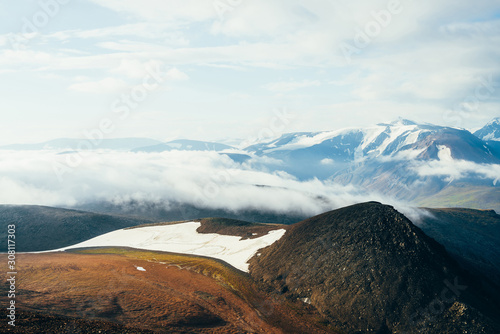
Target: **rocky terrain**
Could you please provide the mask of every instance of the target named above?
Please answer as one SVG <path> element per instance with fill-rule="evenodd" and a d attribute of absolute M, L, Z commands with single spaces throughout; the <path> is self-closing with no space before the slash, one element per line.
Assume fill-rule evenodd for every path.
<path fill-rule="evenodd" d="M 426 235 L 401 214 L 389 206 L 371 202 L 329 212 L 298 223 L 288 230 L 284 237 L 252 259 L 250 263 L 250 274 L 269 292 L 294 300 L 302 300 L 309 303 L 333 324 L 349 333 L 466 333 L 498 333 L 498 300 L 491 299 L 489 293 L 479 285 L 449 256 L 444 247 Z"/>

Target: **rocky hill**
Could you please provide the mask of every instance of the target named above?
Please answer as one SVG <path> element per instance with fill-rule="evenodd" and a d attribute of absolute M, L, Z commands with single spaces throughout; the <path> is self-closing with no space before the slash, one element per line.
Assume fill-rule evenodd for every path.
<path fill-rule="evenodd" d="M 250 260 L 250 273 L 264 288 L 278 296 L 283 296 L 290 300 L 300 299 L 313 306 L 334 325 L 349 333 L 498 333 L 500 328 L 492 319 L 498 319 L 498 301 L 488 299 L 488 293 L 478 287 L 468 274 L 449 256 L 444 247 L 426 235 L 404 216 L 391 207 L 373 202 L 338 209 L 306 220 L 295 225 L 288 230 L 284 237 Z"/>

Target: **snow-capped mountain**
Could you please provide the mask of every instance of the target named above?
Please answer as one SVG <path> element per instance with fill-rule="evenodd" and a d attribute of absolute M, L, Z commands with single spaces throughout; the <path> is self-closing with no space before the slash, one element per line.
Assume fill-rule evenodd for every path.
<path fill-rule="evenodd" d="M 453 158 L 474 161 L 489 161 L 498 159 L 484 144 L 481 140 L 467 131 L 458 129 L 425 124 L 417 124 L 408 120 L 400 120 L 387 124 L 382 123 L 372 127 L 356 129 L 349 129 L 312 133 L 294 133 L 286 134 L 274 141 L 247 147 L 248 151 L 260 155 L 279 157 L 305 156 L 327 158 L 342 162 L 352 161 L 358 158 L 373 158 L 383 156 L 392 156 L 412 150 L 420 151 L 418 157 L 422 159 L 437 159 L 438 146 L 445 146 L 450 149 Z"/>
<path fill-rule="evenodd" d="M 346 186 L 352 186 L 367 192 L 374 192 L 404 200 L 411 200 L 418 203 L 425 200 L 428 205 L 462 205 L 481 208 L 499 208 L 498 201 L 500 194 L 500 141 L 485 141 L 466 130 L 427 124 L 418 124 L 408 120 L 401 119 L 390 123 L 384 123 L 369 127 L 310 133 L 303 132 L 286 134 L 275 140 L 247 147 L 247 151 L 257 156 L 267 157 L 276 162 L 265 165 L 272 171 L 285 171 L 300 180 L 317 179 Z M 455 200 L 450 200 L 450 196 L 454 196 Z M 490 121 L 490 126 L 496 124 Z"/>
<path fill-rule="evenodd" d="M 497 117 L 488 123 L 482 128 L 474 133 L 475 136 L 483 140 L 484 141 L 500 141 L 500 117 Z"/>
<path fill-rule="evenodd" d="M 383 123 L 372 127 L 310 133 L 303 132 L 286 134 L 273 141 L 250 146 L 245 150 L 259 156 L 267 156 L 284 162 L 280 168 L 300 178 L 328 178 L 341 171 L 353 168 L 353 164 L 365 164 L 370 161 L 385 162 L 389 159 L 429 161 L 438 159 L 442 151 L 446 149 L 451 159 L 464 160 L 479 163 L 500 163 L 500 156 L 492 146 L 473 135 L 469 131 L 458 129 L 427 124 L 418 124 L 408 120 L 401 119 L 390 123 Z"/>
<path fill-rule="evenodd" d="M 390 155 L 408 146 L 416 143 L 438 127 L 430 125 L 418 125 L 408 120 L 400 120 L 387 124 L 379 124 L 375 126 L 361 129 L 357 128 L 311 133 L 307 133 L 303 132 L 286 134 L 276 140 L 269 143 L 257 144 L 246 149 L 259 155 L 280 156 L 286 156 L 288 151 L 298 155 L 304 154 L 304 151 L 309 151 L 315 155 L 322 154 L 327 158 L 335 159 L 339 161 L 349 161 L 364 156 L 371 156 Z"/>

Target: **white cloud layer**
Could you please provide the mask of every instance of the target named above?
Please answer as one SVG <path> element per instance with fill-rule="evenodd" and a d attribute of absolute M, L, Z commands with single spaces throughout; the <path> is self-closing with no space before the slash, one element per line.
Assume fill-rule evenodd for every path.
<path fill-rule="evenodd" d="M 461 160 L 456 160 L 443 159 L 439 160 L 436 160 L 425 163 L 417 164 L 413 169 L 421 176 L 434 176 L 443 177 L 447 182 L 458 181 L 470 177 L 476 177 L 478 176 L 486 180 L 491 180 L 493 185 L 497 185 L 500 180 L 500 165 L 496 164 L 480 164 L 469 161 Z"/>
<path fill-rule="evenodd" d="M 24 152 L 0 151 L 0 186 L 2 190 L 0 194 L 0 204 L 28 204 L 58 206 L 71 206 L 94 202 L 110 202 L 116 204 L 125 204 L 132 200 L 141 203 L 153 202 L 168 207 L 169 203 L 186 203 L 201 207 L 232 210 L 255 209 L 283 213 L 297 213 L 311 215 L 347 205 L 365 201 L 377 200 L 391 203 L 390 199 L 374 194 L 367 194 L 349 186 L 342 186 L 317 180 L 313 180 L 302 182 L 283 172 L 270 173 L 254 169 L 247 165 L 239 165 L 226 156 L 211 152 L 188 152 L 176 151 L 160 153 L 100 152 L 93 151 L 78 153 L 58 154 L 52 151 L 30 151 Z"/>
<path fill-rule="evenodd" d="M 256 157 L 244 164 L 236 163 L 227 156 L 215 152 L 175 151 L 159 153 L 141 153 L 106 151 L 60 152 L 54 151 L 0 151 L 0 204 L 23 204 L 71 207 L 95 203 L 109 203 L 120 206 L 130 204 L 162 206 L 169 210 L 178 203 L 193 205 L 199 208 L 222 209 L 237 212 L 243 210 L 257 210 L 285 214 L 296 214 L 310 216 L 360 202 L 377 201 L 394 206 L 417 224 L 422 211 L 417 209 L 414 204 L 351 185 L 343 186 L 328 180 L 322 181 L 316 179 L 301 181 L 282 171 L 268 172 L 264 166 L 271 161 Z M 410 162 L 408 172 L 420 176 L 423 180 L 427 177 L 437 177 L 449 182 L 470 178 L 482 178 L 496 186 L 500 180 L 500 165 L 481 164 L 460 160 L 452 160 L 443 149 L 438 160 L 424 162 L 415 160 Z M 402 155 L 391 159 L 407 159 L 413 154 L 406 157 Z M 329 158 L 321 162 L 326 165 L 333 163 Z"/>

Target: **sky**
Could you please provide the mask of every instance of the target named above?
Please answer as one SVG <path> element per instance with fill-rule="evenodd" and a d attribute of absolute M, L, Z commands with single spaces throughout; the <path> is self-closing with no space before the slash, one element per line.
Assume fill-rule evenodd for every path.
<path fill-rule="evenodd" d="M 146 137 L 165 141 L 182 138 L 225 142 L 231 144 L 260 133 L 275 137 L 285 132 L 333 130 L 346 127 L 362 127 L 403 117 L 419 122 L 476 129 L 500 114 L 500 2 L 496 0 L 444 0 L 426 1 L 398 0 L 381 1 L 313 0 L 49 0 L 30 1 L 0 1 L 0 92 L 1 100 L 0 145 L 40 142 L 62 137 L 81 138 L 99 131 L 108 138 L 129 137 Z"/>

